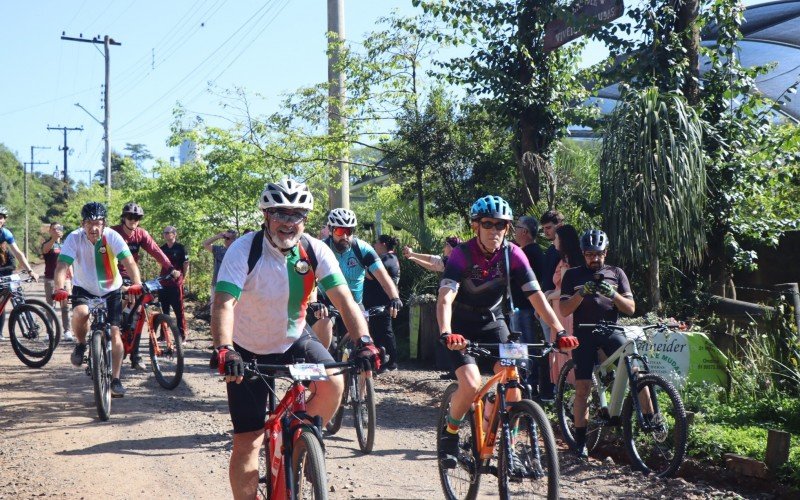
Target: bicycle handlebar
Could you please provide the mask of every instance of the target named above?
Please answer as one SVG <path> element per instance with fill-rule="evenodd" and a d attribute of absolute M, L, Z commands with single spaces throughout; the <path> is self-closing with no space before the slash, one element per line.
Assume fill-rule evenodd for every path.
<path fill-rule="evenodd" d="M 620 331 L 624 331 L 626 327 L 612 323 L 600 322 L 601 323 L 589 324 L 579 324 L 578 328 L 610 329 Z M 628 325 L 640 328 L 645 331 L 653 329 L 666 329 L 679 327 L 677 323 L 655 323 L 657 324 L 643 325 Z"/>
<path fill-rule="evenodd" d="M 244 374 L 247 376 L 262 376 L 271 377 L 291 374 L 290 373 L 290 366 L 296 363 L 288 364 L 269 364 L 259 363 L 255 361 L 250 361 L 244 365 Z M 331 368 L 348 368 L 351 366 L 351 362 L 341 362 L 323 363 L 323 367 L 326 369 Z"/>
<path fill-rule="evenodd" d="M 468 353 L 480 356 L 491 357 L 495 357 L 489 349 L 499 350 L 499 346 L 504 345 L 511 345 L 508 343 L 480 343 L 469 341 L 468 340 L 465 349 Z M 528 354 L 528 358 L 542 358 L 546 356 L 550 353 L 558 350 L 553 343 L 541 342 L 543 343 L 515 343 L 518 345 L 523 345 L 535 348 L 542 348 L 542 352 L 535 354 Z"/>

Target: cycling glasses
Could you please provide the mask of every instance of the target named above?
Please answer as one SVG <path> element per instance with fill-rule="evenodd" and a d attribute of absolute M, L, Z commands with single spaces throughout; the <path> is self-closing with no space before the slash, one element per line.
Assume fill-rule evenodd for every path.
<path fill-rule="evenodd" d="M 125 219 L 133 221 L 140 221 L 143 217 L 139 215 L 130 214 L 126 214 L 125 217 Z"/>
<path fill-rule="evenodd" d="M 307 219 L 307 212 L 303 211 L 289 211 L 271 210 L 266 211 L 270 216 L 274 220 L 281 223 L 296 224 L 303 222 Z"/>
<path fill-rule="evenodd" d="M 349 236 L 353 234 L 353 228 L 345 227 L 333 227 L 332 231 L 334 235 L 340 237 Z"/>
<path fill-rule="evenodd" d="M 504 221 L 497 222 L 493 222 L 489 220 L 479 221 L 480 226 L 484 229 L 489 229 L 494 228 L 498 231 L 502 231 L 507 228 L 508 222 Z"/>

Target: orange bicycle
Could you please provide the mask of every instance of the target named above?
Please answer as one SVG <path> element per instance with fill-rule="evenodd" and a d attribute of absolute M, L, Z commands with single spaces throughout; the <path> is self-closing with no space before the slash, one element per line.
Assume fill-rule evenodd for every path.
<path fill-rule="evenodd" d="M 498 477 L 500 498 L 522 498 L 543 497 L 554 499 L 559 498 L 559 465 L 556 444 L 552 428 L 542 408 L 530 398 L 530 387 L 522 383 L 529 357 L 545 357 L 553 348 L 548 344 L 480 344 L 470 342 L 465 351 L 472 356 L 499 360 L 502 369 L 490 378 L 477 393 L 470 408 L 462 421 L 459 433 L 457 464 L 455 468 L 445 468 L 439 461 L 439 473 L 445 496 L 448 500 L 477 498 L 482 473 L 489 473 Z M 437 430 L 442 434 L 449 412 L 451 399 L 459 385 L 454 382 L 446 390 L 442 399 Z M 522 390 L 523 400 L 507 403 L 507 392 L 513 389 Z M 540 354 L 528 356 L 528 346 L 535 348 L 543 348 Z M 437 453 L 440 440 L 437 435 Z"/>

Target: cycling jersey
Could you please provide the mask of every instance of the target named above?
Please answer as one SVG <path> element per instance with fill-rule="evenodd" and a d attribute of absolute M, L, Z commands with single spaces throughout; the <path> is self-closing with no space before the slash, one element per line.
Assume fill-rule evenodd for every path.
<path fill-rule="evenodd" d="M 101 238 L 93 245 L 82 227 L 68 234 L 57 260 L 73 266 L 73 285 L 80 287 L 93 295 L 100 297 L 118 289 L 122 284 L 122 277 L 119 272 L 118 261 L 132 255 L 126 243 L 118 233 L 107 227 L 103 229 Z"/>
<path fill-rule="evenodd" d="M 593 281 L 596 273 L 602 274 L 603 280 L 609 282 L 612 286 L 621 296 L 629 298 L 633 297 L 627 276 L 621 268 L 605 265 L 598 271 L 593 271 L 585 265 L 567 269 L 563 277 L 561 285 L 562 293 L 560 300 L 564 301 L 568 300 L 583 287 L 586 282 Z M 580 304 L 573 313 L 573 322 L 576 334 L 579 333 L 578 324 L 592 324 L 605 321 L 617 323 L 619 312 L 611 299 L 598 293 L 591 296 L 585 296 Z"/>
<path fill-rule="evenodd" d="M 11 231 L 4 227 L 3 227 L 1 228 L 0 229 L 0 243 L 6 242 L 10 245 L 16 242 L 13 235 Z"/>
<path fill-rule="evenodd" d="M 122 224 L 110 227 L 119 234 L 128 246 L 135 262 L 138 264 L 139 258 L 139 250 L 143 249 L 151 255 L 160 265 L 169 269 L 171 265 L 170 261 L 148 232 L 140 227 L 138 227 L 128 235 L 125 232 L 124 226 Z M 125 269 L 120 264 L 119 270 L 123 278 L 129 278 Z"/>
<path fill-rule="evenodd" d="M 477 311 L 496 309 L 501 303 L 507 288 L 505 253 L 502 248 L 487 258 L 479 247 L 476 237 L 456 247 L 448 259 L 440 287 L 449 288 L 457 292 L 455 303 Z M 527 258 L 523 252 L 516 244 L 508 243 L 511 280 L 522 290 L 526 298 L 540 290 L 539 284 Z"/>
<path fill-rule="evenodd" d="M 331 237 L 325 240 L 328 247 L 332 250 L 335 257 L 357 304 L 362 304 L 364 281 L 367 270 L 373 273 L 384 267 L 381 260 L 374 248 L 368 243 L 357 238 L 353 238 L 351 246 L 345 252 L 341 253 L 337 251 Z M 361 263 L 353 250 L 352 245 L 358 245 L 361 252 L 362 260 Z M 320 284 L 320 289 L 324 292 L 326 288 L 324 284 Z M 362 267 L 362 262 L 367 268 Z"/>
<path fill-rule="evenodd" d="M 312 269 L 304 249 L 298 244 L 286 256 L 263 238 L 261 256 L 248 274 L 248 258 L 253 238 L 261 232 L 253 232 L 238 238 L 227 250 L 219 271 L 215 291 L 228 293 L 238 300 L 234 312 L 233 341 L 254 354 L 275 354 L 285 352 L 301 335 L 305 326 L 306 309 L 309 295 L 316 283 L 328 289 L 346 284 L 332 251 L 321 241 L 306 235 L 317 261 L 316 269 Z"/>

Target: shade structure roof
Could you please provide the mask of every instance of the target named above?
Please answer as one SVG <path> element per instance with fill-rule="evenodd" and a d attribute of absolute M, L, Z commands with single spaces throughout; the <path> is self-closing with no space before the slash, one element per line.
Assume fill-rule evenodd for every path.
<path fill-rule="evenodd" d="M 800 97 L 792 100 L 793 95 L 787 95 L 786 91 L 800 79 L 800 0 L 782 0 L 750 6 L 745 10 L 745 20 L 741 28 L 743 38 L 738 44 L 740 62 L 746 67 L 760 65 L 775 64 L 769 72 L 757 78 L 757 86 L 760 92 L 779 103 L 782 113 L 796 122 L 800 122 Z M 620 96 L 619 85 L 612 85 L 601 90 L 595 100 L 604 112 L 612 110 Z M 716 41 L 717 32 L 716 27 L 712 25 L 702 33 L 701 43 L 706 46 L 713 46 Z M 708 68 L 709 60 L 701 57 L 700 66 L 701 77 Z"/>

